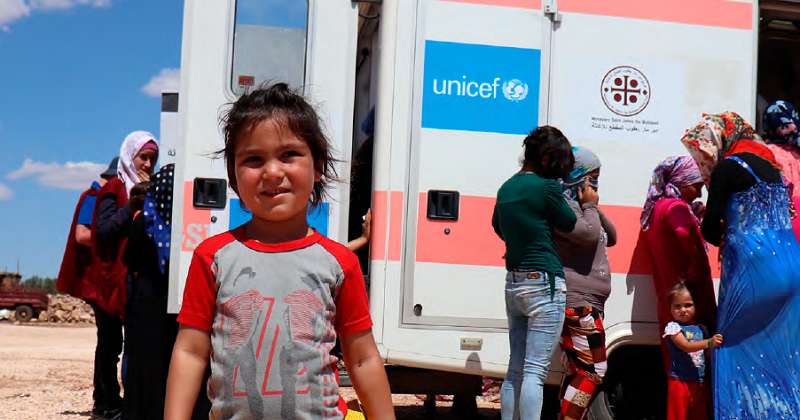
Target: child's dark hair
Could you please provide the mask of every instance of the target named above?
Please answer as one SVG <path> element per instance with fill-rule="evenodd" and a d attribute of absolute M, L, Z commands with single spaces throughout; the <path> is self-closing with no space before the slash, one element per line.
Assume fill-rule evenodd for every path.
<path fill-rule="evenodd" d="M 573 168 L 575 162 L 572 147 L 568 140 L 559 129 L 551 126 L 540 126 L 532 131 L 524 140 L 523 144 L 525 148 L 523 164 L 523 168 L 532 170 L 543 178 L 552 179 L 564 178 Z M 547 156 L 548 160 L 546 164 L 541 161 Z"/>
<path fill-rule="evenodd" d="M 235 166 L 235 151 L 238 140 L 241 135 L 253 129 L 261 122 L 272 121 L 284 128 L 289 130 L 296 136 L 304 141 L 310 149 L 316 171 L 322 174 L 322 179 L 314 184 L 310 200 L 312 210 L 318 206 L 326 194 L 329 182 L 338 180 L 334 164 L 339 161 L 333 157 L 333 150 L 322 128 L 321 121 L 313 106 L 308 103 L 302 95 L 294 91 L 285 83 L 276 83 L 271 85 L 266 84 L 241 96 L 230 108 L 222 118 L 225 147 L 216 154 L 224 156 L 231 188 L 238 194 Z"/>
<path fill-rule="evenodd" d="M 678 296 L 687 293 L 691 296 L 693 296 L 692 289 L 683 282 L 679 282 L 670 289 L 667 295 L 668 300 L 671 306 L 673 300 Z"/>

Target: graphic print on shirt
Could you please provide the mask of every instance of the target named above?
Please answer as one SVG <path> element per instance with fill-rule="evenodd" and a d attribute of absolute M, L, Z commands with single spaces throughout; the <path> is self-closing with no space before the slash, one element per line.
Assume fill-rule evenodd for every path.
<path fill-rule="evenodd" d="M 226 371 L 224 386 L 222 394 L 230 393 L 226 399 L 232 400 L 237 396 L 245 395 L 247 399 L 247 404 L 252 416 L 259 419 L 264 413 L 263 404 L 260 391 L 257 386 L 257 349 L 260 349 L 261 336 L 258 332 L 258 326 L 263 314 L 265 300 L 258 291 L 250 290 L 241 295 L 235 296 L 223 304 L 223 314 L 229 314 L 230 316 L 223 315 L 222 324 L 222 329 L 228 328 L 227 335 L 228 339 L 224 346 L 224 357 L 229 360 L 236 360 L 240 363 L 235 369 Z M 240 376 L 245 389 L 244 393 L 237 393 L 237 380 Z"/>
<path fill-rule="evenodd" d="M 312 404 L 311 413 L 314 418 L 321 419 L 339 415 L 338 408 L 339 399 L 337 382 L 333 368 L 339 359 L 329 353 L 334 345 L 336 336 L 333 327 L 325 321 L 325 307 L 321 299 L 315 292 L 321 292 L 322 284 L 316 276 L 306 276 L 301 281 L 312 290 L 303 289 L 295 291 L 284 298 L 283 302 L 288 305 L 284 313 L 285 324 L 289 327 L 287 333 L 289 340 L 281 349 L 281 368 L 280 373 L 282 390 L 297 390 L 299 380 L 305 375 L 310 401 L 322 401 L 322 405 Z M 285 420 L 295 419 L 296 409 L 296 393 L 284 393 L 281 409 L 281 417 Z M 316 371 L 321 373 L 321 378 L 312 377 Z"/>

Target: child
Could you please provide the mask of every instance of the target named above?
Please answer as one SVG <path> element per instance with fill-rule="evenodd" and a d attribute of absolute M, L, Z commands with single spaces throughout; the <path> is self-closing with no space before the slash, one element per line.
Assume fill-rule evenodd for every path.
<path fill-rule="evenodd" d="M 225 157 L 230 184 L 252 215 L 252 220 L 241 227 L 205 240 L 195 251 L 189 271 L 179 321 L 181 325 L 173 353 L 168 382 L 165 420 L 189 419 L 209 360 L 212 373 L 207 385 L 212 405 L 210 417 L 218 419 L 343 419 L 349 413 L 338 392 L 337 359 L 329 353 L 339 335 L 349 376 L 370 420 L 394 419 L 391 395 L 383 363 L 373 339 L 365 286 L 356 256 L 344 246 L 322 236 L 307 224 L 308 207 L 320 204 L 328 182 L 335 177 L 333 154 L 313 108 L 300 96 L 291 91 L 286 84 L 280 83 L 241 96 L 224 117 Z"/>
<path fill-rule="evenodd" d="M 669 337 L 667 341 L 670 355 L 670 367 L 668 381 L 668 401 L 667 420 L 704 420 L 707 414 L 705 396 L 703 389 L 703 380 L 705 368 L 705 355 L 711 348 L 721 346 L 723 339 L 722 335 L 717 334 L 710 338 L 704 339 L 708 334 L 706 327 L 699 324 L 694 324 L 695 310 L 693 298 L 685 283 L 678 283 L 667 293 L 673 322 L 669 322 L 665 328 L 664 337 Z"/>

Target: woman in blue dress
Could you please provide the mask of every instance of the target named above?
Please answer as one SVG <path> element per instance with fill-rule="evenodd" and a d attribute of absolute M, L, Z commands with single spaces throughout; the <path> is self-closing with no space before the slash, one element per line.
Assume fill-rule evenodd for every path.
<path fill-rule="evenodd" d="M 717 331 L 725 337 L 722 347 L 716 349 L 712 360 L 715 413 L 716 420 L 743 419 L 796 419 L 800 417 L 800 337 L 798 330 L 800 315 L 800 248 L 791 227 L 792 209 L 787 189 L 772 153 L 744 120 L 734 112 L 716 115 L 708 115 L 695 127 L 689 130 L 682 141 L 697 162 L 709 188 L 708 206 L 700 229 L 708 242 L 721 247 L 722 267 Z"/>

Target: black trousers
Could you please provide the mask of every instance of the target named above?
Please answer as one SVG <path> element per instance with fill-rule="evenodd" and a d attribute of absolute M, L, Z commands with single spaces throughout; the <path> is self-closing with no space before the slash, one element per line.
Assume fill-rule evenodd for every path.
<path fill-rule="evenodd" d="M 91 304 L 95 314 L 97 330 L 97 342 L 94 363 L 94 390 L 93 394 L 94 404 L 94 409 L 100 411 L 110 411 L 122 408 L 122 399 L 120 395 L 120 386 L 117 376 L 118 370 L 119 356 L 122 351 L 123 340 L 122 327 L 122 319 L 109 314 L 95 304 Z"/>

